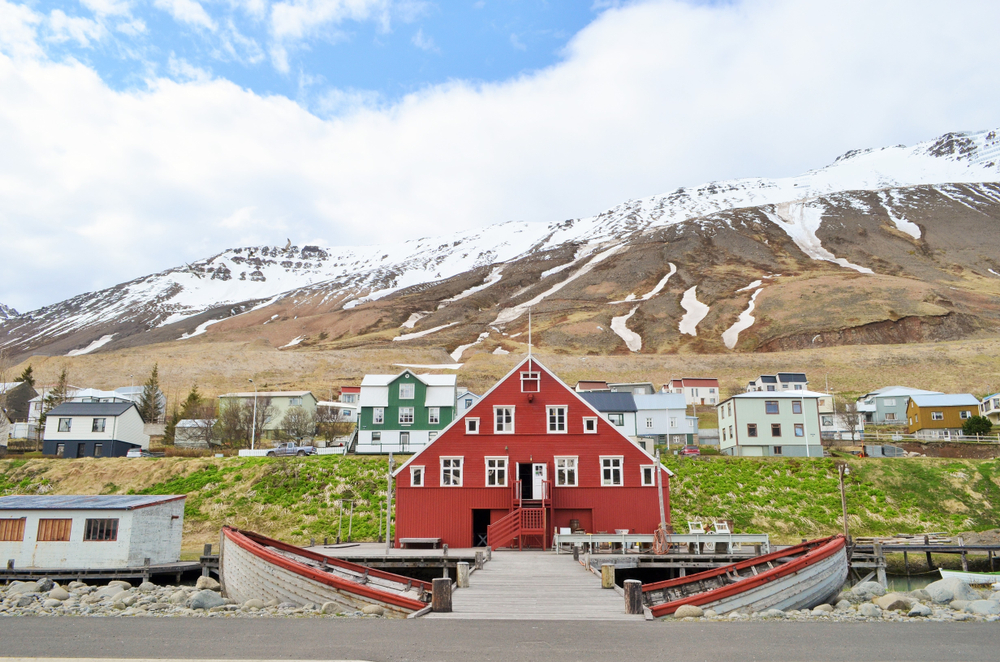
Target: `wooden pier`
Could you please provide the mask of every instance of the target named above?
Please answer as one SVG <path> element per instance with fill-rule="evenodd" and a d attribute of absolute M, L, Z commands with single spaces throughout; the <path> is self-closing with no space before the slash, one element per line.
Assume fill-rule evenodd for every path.
<path fill-rule="evenodd" d="M 623 620 L 644 621 L 644 615 L 626 615 L 624 596 L 615 589 L 601 589 L 601 579 L 567 555 L 557 555 L 551 552 L 493 551 L 491 561 L 471 575 L 469 588 L 456 589 L 452 596 L 452 611 L 448 613 L 428 613 L 424 618 L 441 619 L 550 620 Z"/>

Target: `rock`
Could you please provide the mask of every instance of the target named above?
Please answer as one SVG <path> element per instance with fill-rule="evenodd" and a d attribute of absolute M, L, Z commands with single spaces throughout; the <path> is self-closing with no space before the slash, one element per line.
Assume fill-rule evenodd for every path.
<path fill-rule="evenodd" d="M 297 609 L 298 605 L 293 602 L 282 602 L 277 605 L 278 608 L 283 609 Z"/>
<path fill-rule="evenodd" d="M 163 611 L 169 609 L 172 605 L 165 603 L 153 603 L 146 606 L 147 611 L 152 611 L 150 612 L 159 611 Z"/>
<path fill-rule="evenodd" d="M 199 591 L 204 590 L 221 591 L 221 584 L 216 580 L 209 576 L 200 576 L 197 581 L 195 587 Z"/>
<path fill-rule="evenodd" d="M 132 588 L 132 585 L 130 583 L 123 580 L 113 580 L 108 583 L 108 586 L 120 586 L 122 589 L 127 590 Z"/>
<path fill-rule="evenodd" d="M 155 584 L 151 582 L 145 581 L 139 585 L 138 590 L 145 592 L 150 592 L 158 590 L 160 588 Z"/>
<path fill-rule="evenodd" d="M 674 614 L 674 618 L 680 619 L 688 617 L 703 617 L 704 611 L 700 607 L 693 605 L 683 605 L 678 607 Z"/>
<path fill-rule="evenodd" d="M 212 607 L 207 611 L 212 612 L 218 612 L 225 611 L 228 606 L 229 605 L 218 605 Z"/>
<path fill-rule="evenodd" d="M 858 610 L 861 615 L 867 618 L 879 618 L 882 614 L 882 609 L 873 603 L 865 603 L 860 606 Z"/>
<path fill-rule="evenodd" d="M 926 590 L 922 589 L 918 589 L 905 594 L 907 595 L 915 600 L 915 601 L 924 603 L 932 601 L 932 597 Z"/>
<path fill-rule="evenodd" d="M 834 611 L 834 607 L 828 604 L 820 604 L 812 610 L 812 614 L 831 613 Z"/>
<path fill-rule="evenodd" d="M 246 611 L 264 609 L 265 604 L 262 600 L 258 599 L 251 599 L 242 604 L 242 609 Z"/>
<path fill-rule="evenodd" d="M 717 611 L 710 609 L 704 611 L 703 617 L 708 618 L 714 618 L 718 617 Z"/>
<path fill-rule="evenodd" d="M 363 613 L 367 615 L 383 615 L 384 610 L 381 606 L 375 605 L 366 605 L 362 610 Z M 701 612 L 700 608 L 698 612 Z"/>
<path fill-rule="evenodd" d="M 875 598 L 871 601 L 883 610 L 892 611 L 907 611 L 913 606 L 914 600 L 907 596 L 900 593 L 890 593 L 880 597 Z"/>
<path fill-rule="evenodd" d="M 864 600 L 870 600 L 874 597 L 882 596 L 886 594 L 886 590 L 882 585 L 877 582 L 863 582 L 852 588 L 851 593 L 855 596 Z"/>
<path fill-rule="evenodd" d="M 62 601 L 70 599 L 70 593 L 64 589 L 60 587 L 55 587 L 48 592 L 48 598 L 57 600 Z"/>
<path fill-rule="evenodd" d="M 327 602 L 322 605 L 321 610 L 322 614 L 336 614 L 341 613 L 342 610 L 339 604 L 335 602 Z"/>
<path fill-rule="evenodd" d="M 282 603 L 276 598 L 266 601 L 265 606 L 268 607 L 277 607 Z"/>
<path fill-rule="evenodd" d="M 786 618 L 786 615 L 784 611 L 777 609 L 769 609 L 759 614 L 761 618 Z"/>
<path fill-rule="evenodd" d="M 71 590 L 88 586 L 86 583 L 79 581 L 72 581 L 66 586 Z"/>
<path fill-rule="evenodd" d="M 837 602 L 836 607 L 837 610 L 848 610 L 852 608 L 852 603 L 846 600 L 841 600 Z"/>
<path fill-rule="evenodd" d="M 60 607 L 64 604 L 61 600 L 49 598 L 45 600 L 41 605 L 45 608 L 49 608 Z"/>
<path fill-rule="evenodd" d="M 932 615 L 933 611 L 930 607 L 920 603 L 915 603 L 911 608 L 907 614 L 910 617 L 927 617 Z"/>
<path fill-rule="evenodd" d="M 113 597 L 120 593 L 125 591 L 119 584 L 111 584 L 99 589 L 93 594 L 98 600 L 109 597 Z"/>
<path fill-rule="evenodd" d="M 55 583 L 51 579 L 47 578 L 43 578 L 36 582 L 37 588 L 37 592 L 43 593 L 47 592 L 51 590 L 55 587 Z"/>
<path fill-rule="evenodd" d="M 22 595 L 15 599 L 17 600 L 13 603 L 15 607 L 27 607 L 33 604 L 35 600 L 34 596 L 30 595 Z"/>
<path fill-rule="evenodd" d="M 22 595 L 28 593 L 38 593 L 38 584 L 35 582 L 26 582 L 13 585 L 6 591 L 8 596 Z"/>
<path fill-rule="evenodd" d="M 963 611 L 970 601 L 968 600 L 953 600 L 947 605 L 952 609 L 956 611 Z"/>
<path fill-rule="evenodd" d="M 179 590 L 169 595 L 168 602 L 172 604 L 183 604 L 187 599 L 187 594 L 184 590 Z"/>
<path fill-rule="evenodd" d="M 197 592 L 190 600 L 189 607 L 194 610 L 208 610 L 214 607 L 223 605 L 225 602 L 221 596 L 216 592 L 208 589 Z"/>
<path fill-rule="evenodd" d="M 966 583 L 957 578 L 949 578 L 936 581 L 928 585 L 925 589 L 933 601 L 940 604 L 950 603 L 955 600 L 965 600 L 969 601 L 979 599 L 979 595 Z"/>
<path fill-rule="evenodd" d="M 976 600 L 968 603 L 965 608 L 965 611 L 973 614 L 984 615 L 993 615 L 1000 614 L 1000 602 L 992 600 Z"/>

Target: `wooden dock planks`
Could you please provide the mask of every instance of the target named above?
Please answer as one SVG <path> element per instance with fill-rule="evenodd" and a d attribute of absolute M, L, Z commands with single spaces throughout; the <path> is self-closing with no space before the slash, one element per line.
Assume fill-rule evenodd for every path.
<path fill-rule="evenodd" d="M 567 555 L 557 555 L 551 552 L 538 552 L 494 551 L 492 561 L 471 575 L 470 588 L 456 589 L 452 597 L 453 612 L 447 613 L 429 613 L 423 618 L 442 619 L 553 620 L 623 620 L 644 621 L 643 615 L 626 615 L 623 595 L 614 590 L 602 589 L 600 579 Z"/>

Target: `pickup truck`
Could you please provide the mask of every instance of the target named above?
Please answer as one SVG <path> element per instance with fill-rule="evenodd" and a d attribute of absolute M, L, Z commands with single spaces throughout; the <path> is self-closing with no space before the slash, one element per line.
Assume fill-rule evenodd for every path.
<path fill-rule="evenodd" d="M 282 456 L 298 456 L 313 455 L 317 454 L 316 448 L 312 446 L 298 446 L 295 442 L 281 443 L 266 453 L 267 457 Z"/>

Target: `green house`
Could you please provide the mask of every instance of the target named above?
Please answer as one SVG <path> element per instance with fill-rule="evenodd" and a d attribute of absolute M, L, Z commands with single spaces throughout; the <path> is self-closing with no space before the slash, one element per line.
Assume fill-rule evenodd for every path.
<path fill-rule="evenodd" d="M 423 448 L 452 421 L 455 415 L 457 392 L 455 375 L 416 374 L 408 370 L 396 375 L 366 375 L 362 381 L 359 406 L 357 453 L 414 453 Z"/>

